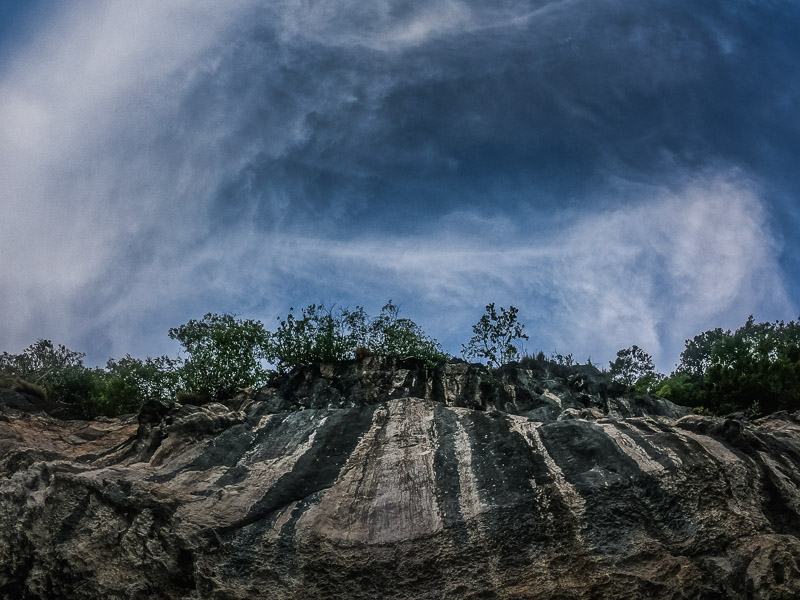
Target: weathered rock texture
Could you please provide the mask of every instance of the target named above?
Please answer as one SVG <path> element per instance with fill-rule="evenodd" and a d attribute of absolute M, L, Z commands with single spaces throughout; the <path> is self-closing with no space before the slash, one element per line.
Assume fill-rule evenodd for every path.
<path fill-rule="evenodd" d="M 661 399 L 625 397 L 591 368 L 558 368 L 535 364 L 506 368 L 490 382 L 482 368 L 453 363 L 433 373 L 417 363 L 371 360 L 318 367 L 276 380 L 272 387 L 231 403 L 166 409 L 148 405 L 136 419 L 63 422 L 45 414 L 5 407 L 0 414 L 0 598 L 543 598 L 770 598 L 800 598 L 800 423 L 797 415 L 779 414 L 753 422 L 695 416 Z M 21 406 L 7 391 L 0 403 Z"/>

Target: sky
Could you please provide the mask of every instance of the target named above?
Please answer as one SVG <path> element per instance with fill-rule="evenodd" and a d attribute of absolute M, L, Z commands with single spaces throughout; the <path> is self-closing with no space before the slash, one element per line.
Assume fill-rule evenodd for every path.
<path fill-rule="evenodd" d="M 388 299 L 456 355 L 488 303 L 517 307 L 529 337 L 526 352 L 562 353 L 602 365 L 634 343 L 652 354 L 660 371 L 672 371 L 687 338 L 714 327 L 737 328 L 753 313 L 757 320 L 796 319 L 800 311 L 800 5 L 793 1 L 690 0 L 496 0 L 292 0 L 219 2 L 210 0 L 7 0 L 0 4 L 0 349 L 15 353 L 42 337 L 86 353 L 88 364 L 104 364 L 108 356 L 176 354 L 168 329 L 209 312 L 232 313 L 274 326 L 275 318 L 311 303 L 355 307 L 376 315 Z"/>

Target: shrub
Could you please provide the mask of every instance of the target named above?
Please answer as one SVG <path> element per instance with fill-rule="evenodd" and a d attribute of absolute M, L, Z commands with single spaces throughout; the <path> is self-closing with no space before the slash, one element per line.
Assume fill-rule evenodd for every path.
<path fill-rule="evenodd" d="M 410 319 L 400 317 L 398 307 L 390 300 L 382 309 L 378 317 L 371 319 L 360 305 L 353 310 L 344 308 L 335 311 L 322 305 L 313 304 L 302 310 L 299 317 L 295 316 L 293 307 L 285 319 L 279 319 L 278 329 L 270 336 L 269 357 L 276 364 L 279 371 L 284 372 L 303 365 L 337 361 L 372 355 L 423 359 L 429 364 L 437 364 L 445 361 L 448 357 L 441 349 L 437 341 L 429 337 Z"/>
<path fill-rule="evenodd" d="M 730 335 L 730 331 L 723 331 L 720 327 L 697 335 L 690 340 L 686 340 L 684 351 L 680 354 L 680 362 L 676 370 L 696 378 L 704 376 L 707 370 L 712 364 L 711 350 L 714 344 Z"/>
<path fill-rule="evenodd" d="M 653 371 L 642 376 L 635 382 L 634 387 L 635 391 L 640 393 L 655 394 L 661 387 L 661 385 L 665 378 L 663 374 Z"/>
<path fill-rule="evenodd" d="M 550 361 L 562 366 L 571 366 L 575 364 L 572 352 L 565 356 L 556 352 L 550 356 Z"/>
<path fill-rule="evenodd" d="M 618 351 L 615 361 L 609 363 L 609 373 L 613 379 L 629 388 L 635 387 L 636 383 L 646 377 L 648 378 L 645 382 L 649 382 L 655 379 L 655 369 L 652 357 L 643 350 L 634 344 L 632 347 Z"/>
<path fill-rule="evenodd" d="M 484 314 L 472 328 L 474 334 L 467 344 L 462 345 L 462 355 L 466 358 L 474 358 L 485 359 L 491 369 L 516 359 L 520 354 L 515 342 L 522 339 L 529 339 L 527 335 L 523 333 L 524 325 L 518 322 L 517 314 L 519 310 L 512 306 L 507 309 L 500 307 L 500 313 L 496 311 L 494 303 L 486 305 Z"/>
<path fill-rule="evenodd" d="M 48 382 L 48 397 L 53 400 L 65 403 L 85 406 L 91 394 L 98 371 L 81 366 L 67 367 L 58 371 Z"/>
<path fill-rule="evenodd" d="M 0 370 L 7 373 L 11 373 L 33 383 L 44 384 L 57 381 L 63 371 L 73 368 L 83 368 L 84 353 L 71 351 L 63 345 L 54 346 L 52 340 L 40 339 L 17 355 L 12 355 L 5 351 L 0 357 Z"/>
<path fill-rule="evenodd" d="M 793 321 L 786 323 L 782 321 L 757 323 L 751 315 L 743 326 L 734 332 L 715 329 L 704 332 L 687 341 L 679 365 L 673 373 L 661 383 L 658 393 L 677 403 L 689 406 L 700 406 L 720 414 L 740 410 L 755 412 L 800 408 L 800 323 Z"/>
<path fill-rule="evenodd" d="M 411 319 L 399 317 L 399 308 L 389 300 L 387 304 L 383 306 L 378 317 L 371 321 L 367 329 L 367 348 L 375 354 L 403 358 L 418 358 L 423 360 L 430 366 L 443 363 L 450 357 L 443 352 L 439 344 L 435 339 L 431 338 Z"/>
<path fill-rule="evenodd" d="M 77 352 L 70 350 L 63 345 L 54 345 L 51 340 L 40 339 L 17 355 L 12 355 L 6 352 L 0 357 L 0 371 L 45 389 L 47 398 L 53 400 L 73 404 L 83 404 L 89 396 L 93 383 L 94 372 L 83 366 L 84 353 Z"/>
<path fill-rule="evenodd" d="M 261 321 L 237 319 L 234 315 L 209 313 L 199 320 L 191 320 L 185 324 L 169 330 L 170 338 L 178 340 L 189 355 L 178 372 L 181 384 L 187 392 L 207 396 L 214 399 L 230 398 L 239 387 L 258 387 L 266 382 L 269 373 L 262 363 L 269 356 L 270 338 Z"/>
<path fill-rule="evenodd" d="M 141 360 L 127 355 L 119 360 L 109 359 L 105 370 L 97 371 L 89 399 L 90 411 L 94 414 L 119 415 L 138 411 L 144 403 L 155 400 L 167 405 L 171 404 L 177 389 L 179 380 L 179 361 L 165 356 Z"/>
<path fill-rule="evenodd" d="M 302 310 L 299 318 L 294 315 L 294 309 L 290 308 L 289 313 L 285 319 L 279 319 L 278 329 L 270 335 L 267 358 L 276 363 L 279 370 L 284 371 L 303 365 L 342 360 L 349 357 L 349 345 L 353 342 L 349 339 L 347 325 L 349 319 L 358 324 L 360 318 L 358 309 L 353 313 L 335 315 L 331 309 L 327 309 L 322 305 L 312 304 Z"/>

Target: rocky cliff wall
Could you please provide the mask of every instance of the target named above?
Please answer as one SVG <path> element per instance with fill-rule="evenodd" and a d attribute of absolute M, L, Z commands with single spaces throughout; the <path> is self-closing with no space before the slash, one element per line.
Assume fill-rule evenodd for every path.
<path fill-rule="evenodd" d="M 592 369 L 513 365 L 490 378 L 483 369 L 456 363 L 434 372 L 417 363 L 375 359 L 316 367 L 275 380 L 270 388 L 241 396 L 231 403 L 164 409 L 151 404 L 137 418 L 97 421 L 61 421 L 45 414 L 5 407 L 0 414 L 0 598 L 562 598 L 800 598 L 800 415 L 779 414 L 753 422 L 695 416 L 661 399 L 624 396 Z"/>

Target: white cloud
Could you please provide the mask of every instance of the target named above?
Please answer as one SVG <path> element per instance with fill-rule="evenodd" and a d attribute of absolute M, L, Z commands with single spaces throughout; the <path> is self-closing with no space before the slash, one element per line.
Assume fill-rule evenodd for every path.
<path fill-rule="evenodd" d="M 463 31 L 474 26 L 473 10 L 465 3 L 457 0 L 440 0 L 422 3 L 401 3 L 382 0 L 366 3 L 355 0 L 340 1 L 302 2 L 289 1 L 276 4 L 275 17 L 281 20 L 281 31 L 285 39 L 298 38 L 308 39 L 328 45 L 348 45 L 363 46 L 380 50 L 394 50 L 419 45 L 434 38 L 456 31 Z"/>
<path fill-rule="evenodd" d="M 207 52 L 229 36 L 248 3 L 238 3 L 235 11 L 215 2 L 65 3 L 27 47 L 15 52 L 15 62 L 6 66 L 0 79 L 0 277 L 5 287 L 2 314 L 14 315 L 6 324 L 5 343 L 18 344 L 33 331 L 65 335 L 76 326 L 63 314 L 64 305 L 79 298 L 83 289 L 103 277 L 125 248 L 142 236 L 152 236 L 156 247 L 181 241 L 183 230 L 175 224 L 195 217 L 187 212 L 185 198 L 193 198 L 202 205 L 222 172 L 236 168 L 241 157 L 233 154 L 212 169 L 205 168 L 216 161 L 214 144 L 200 143 L 201 133 L 168 131 L 171 124 L 177 124 L 180 106 L 196 70 L 204 67 Z M 210 128 L 202 132 L 203 141 L 215 134 Z"/>
<path fill-rule="evenodd" d="M 160 352 L 169 319 L 194 317 L 202 310 L 258 311 L 263 319 L 284 312 L 290 302 L 353 299 L 378 306 L 389 297 L 417 304 L 422 313 L 410 315 L 441 337 L 465 335 L 485 301 L 517 305 L 531 324 L 531 347 L 608 358 L 620 347 L 637 343 L 656 355 L 667 369 L 687 336 L 717 325 L 735 326 L 752 310 L 791 318 L 772 235 L 757 188 L 738 172 L 701 173 L 676 186 L 674 172 L 619 199 L 619 209 L 571 216 L 535 212 L 491 219 L 468 211 L 431 220 L 415 236 L 361 233 L 349 238 L 334 230 L 347 216 L 325 222 L 326 215 L 282 232 L 255 224 L 247 210 L 225 227 L 216 226 L 223 210 L 213 204 L 220 190 L 256 160 L 267 161 L 303 144 L 315 134 L 310 118 L 349 113 L 328 108 L 348 106 L 360 95 L 378 106 L 352 129 L 366 141 L 392 76 L 363 81 L 353 74 L 270 87 L 249 74 L 263 68 L 280 81 L 289 46 L 265 49 L 242 33 L 252 25 L 245 17 L 264 14 L 256 2 L 150 2 L 69 3 L 5 72 L 0 83 L 0 314 L 6 315 L 0 335 L 0 349 L 15 350 L 42 336 L 82 349 L 89 339 L 111 339 L 110 354 Z M 377 3 L 362 10 L 367 21 L 380 14 L 361 39 L 343 23 L 336 4 L 277 4 L 287 38 L 309 36 L 334 44 L 356 43 L 385 48 L 419 44 L 451 31 L 486 25 L 472 7 L 448 0 L 393 15 L 388 3 Z M 267 187 L 249 192 L 271 206 L 276 219 L 295 209 L 293 191 Z M 233 72 L 224 71 L 237 47 L 248 60 Z M 361 176 L 362 164 L 342 162 L 346 175 Z"/>
<path fill-rule="evenodd" d="M 302 237 L 278 237 L 262 248 L 259 265 L 271 259 L 320 289 L 333 290 L 346 297 L 368 297 L 377 303 L 383 290 L 401 289 L 407 298 L 417 296 L 445 322 L 453 310 L 465 311 L 490 301 L 515 304 L 538 328 L 531 343 L 608 358 L 621 347 L 637 344 L 654 354 L 662 369 L 670 369 L 686 338 L 718 325 L 737 326 L 754 310 L 770 315 L 792 316 L 778 261 L 779 250 L 767 224 L 764 209 L 753 185 L 737 173 L 697 176 L 675 191 L 653 187 L 641 190 L 647 197 L 629 198 L 619 210 L 585 214 L 543 236 L 526 234 L 531 222 L 483 221 L 476 215 L 467 228 L 462 214 L 454 228 L 445 220 L 421 236 L 339 241 Z M 377 295 L 362 290 L 382 290 Z"/>

